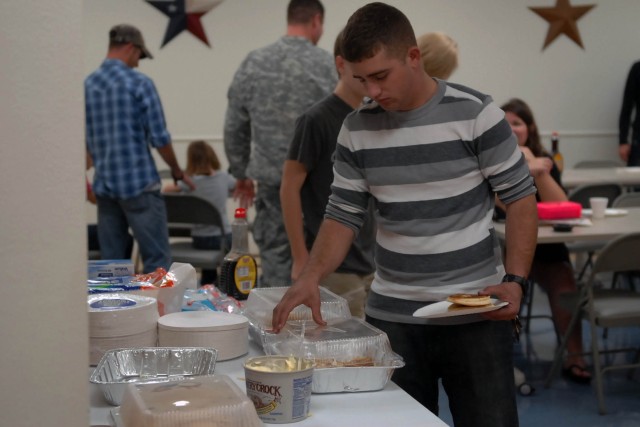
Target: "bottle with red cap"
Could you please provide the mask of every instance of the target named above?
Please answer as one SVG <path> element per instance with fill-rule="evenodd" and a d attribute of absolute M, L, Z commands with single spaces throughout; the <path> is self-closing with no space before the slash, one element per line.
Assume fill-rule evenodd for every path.
<path fill-rule="evenodd" d="M 234 220 L 232 224 L 232 245 L 230 250 L 225 256 L 222 263 L 219 285 L 220 290 L 238 300 L 243 300 L 247 299 L 250 292 L 255 286 L 257 281 L 257 265 L 255 259 L 250 255 L 248 242 L 249 226 L 246 216 L 246 209 L 242 208 L 235 209 Z"/>

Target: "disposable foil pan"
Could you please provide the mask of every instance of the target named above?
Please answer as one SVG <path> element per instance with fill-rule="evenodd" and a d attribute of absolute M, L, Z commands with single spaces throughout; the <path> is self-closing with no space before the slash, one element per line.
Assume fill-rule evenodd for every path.
<path fill-rule="evenodd" d="M 117 406 L 121 404 L 123 395 L 128 383 L 155 382 L 194 376 L 213 375 L 217 357 L 217 350 L 212 348 L 190 347 L 148 347 L 144 348 L 115 349 L 106 352 L 90 377 L 90 382 L 98 385 L 108 402 L 112 405 Z"/>
<path fill-rule="evenodd" d="M 343 367 L 323 368 L 316 368 L 313 375 L 312 392 L 317 393 L 356 392 L 375 391 L 383 389 L 391 377 L 395 369 L 403 367 L 405 364 L 401 356 L 393 353 L 386 356 L 382 366 Z"/>

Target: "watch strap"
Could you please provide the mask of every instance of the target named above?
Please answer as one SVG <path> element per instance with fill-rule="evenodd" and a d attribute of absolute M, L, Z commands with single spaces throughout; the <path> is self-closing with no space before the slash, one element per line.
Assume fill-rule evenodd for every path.
<path fill-rule="evenodd" d="M 517 283 L 521 286 L 522 290 L 522 293 L 523 297 L 527 294 L 529 287 L 530 283 L 529 280 L 521 276 L 516 275 L 507 273 L 502 279 L 502 282 L 513 282 Z"/>

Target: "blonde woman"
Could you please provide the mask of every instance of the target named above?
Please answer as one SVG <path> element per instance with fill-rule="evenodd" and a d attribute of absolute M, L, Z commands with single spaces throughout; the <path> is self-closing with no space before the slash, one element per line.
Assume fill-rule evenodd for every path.
<path fill-rule="evenodd" d="M 458 45 L 451 37 L 442 32 L 431 32 L 419 36 L 417 40 L 421 55 L 422 62 L 424 70 L 429 76 L 444 80 L 448 79 L 458 66 Z"/>

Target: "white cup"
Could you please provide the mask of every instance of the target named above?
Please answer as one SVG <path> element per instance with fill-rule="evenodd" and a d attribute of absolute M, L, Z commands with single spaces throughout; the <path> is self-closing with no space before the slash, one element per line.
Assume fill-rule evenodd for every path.
<path fill-rule="evenodd" d="M 605 217 L 605 213 L 608 202 L 608 198 L 604 197 L 591 197 L 589 200 L 592 212 L 591 219 L 601 219 Z"/>

